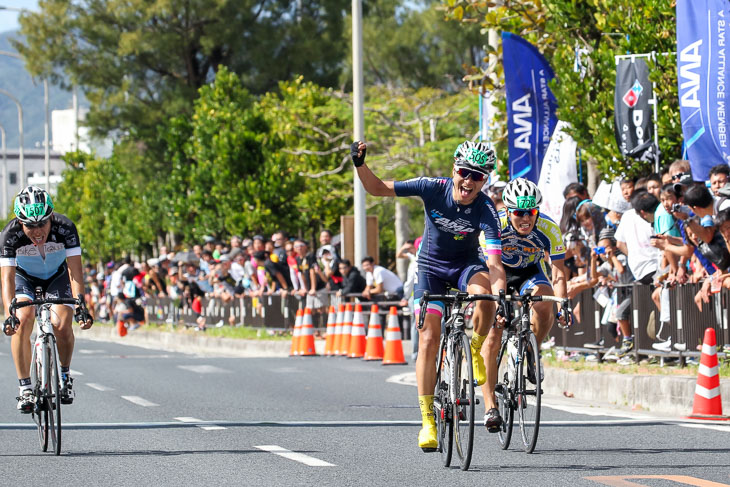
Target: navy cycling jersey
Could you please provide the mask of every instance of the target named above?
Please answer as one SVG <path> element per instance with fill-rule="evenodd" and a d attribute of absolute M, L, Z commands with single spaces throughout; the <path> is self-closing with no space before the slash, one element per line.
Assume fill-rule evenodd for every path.
<path fill-rule="evenodd" d="M 24 232 L 22 225 L 17 218 L 12 219 L 0 233 L 0 267 L 16 267 L 29 276 L 45 280 L 53 276 L 65 263 L 67 257 L 81 255 L 80 239 L 74 223 L 63 214 L 54 213 L 51 217 L 51 226 L 49 235 L 46 242 L 43 246 L 45 257 L 41 255 L 39 249 Z"/>
<path fill-rule="evenodd" d="M 501 255 L 500 224 L 492 199 L 480 192 L 475 201 L 468 205 L 461 205 L 453 199 L 453 183 L 451 178 L 436 178 L 422 177 L 403 181 L 396 181 L 393 186 L 397 196 L 418 196 L 424 201 L 425 225 L 422 243 L 419 249 L 418 260 L 419 266 L 434 266 L 445 267 L 456 263 L 467 262 L 479 257 L 479 235 L 483 230 L 485 237 L 485 253 Z"/>

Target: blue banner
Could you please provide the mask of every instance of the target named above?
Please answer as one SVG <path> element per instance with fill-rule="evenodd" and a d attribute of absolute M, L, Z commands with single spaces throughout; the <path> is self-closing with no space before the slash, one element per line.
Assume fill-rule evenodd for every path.
<path fill-rule="evenodd" d="M 556 113 L 557 103 L 547 83 L 554 78 L 554 73 L 545 59 L 535 47 L 517 35 L 505 31 L 502 35 L 508 123 L 509 159 L 509 172 L 511 178 L 523 177 L 537 183 L 539 179 L 541 166 L 557 121 Z"/>
<path fill-rule="evenodd" d="M 730 163 L 730 147 L 728 143 L 727 112 L 726 103 L 729 98 L 728 87 L 730 70 L 726 61 L 726 44 L 730 39 L 726 34 L 730 13 L 730 0 L 678 0 L 676 5 L 677 27 L 677 54 L 680 113 L 687 157 L 690 162 L 693 178 L 698 181 L 707 180 L 710 168 L 721 163 Z"/>

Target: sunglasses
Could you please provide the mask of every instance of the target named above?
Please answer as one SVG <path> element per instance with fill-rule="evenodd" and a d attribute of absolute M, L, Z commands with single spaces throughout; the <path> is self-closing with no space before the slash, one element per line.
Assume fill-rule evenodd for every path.
<path fill-rule="evenodd" d="M 469 170 L 464 168 L 458 168 L 456 172 L 461 177 L 465 179 L 470 178 L 475 182 L 483 181 L 485 179 L 486 175 L 482 173 L 474 171 Z"/>
<path fill-rule="evenodd" d="M 532 209 L 528 209 L 524 210 L 520 209 L 509 209 L 510 213 L 518 217 L 523 217 L 528 215 L 531 216 L 535 216 L 537 215 L 539 211 L 536 207 Z"/>
<path fill-rule="evenodd" d="M 35 223 L 23 223 L 23 224 L 26 228 L 33 229 L 41 228 L 41 227 L 45 226 L 46 222 L 37 222 Z"/>
<path fill-rule="evenodd" d="M 679 173 L 674 175 L 670 178 L 673 180 L 679 180 L 688 175 L 687 173 Z"/>

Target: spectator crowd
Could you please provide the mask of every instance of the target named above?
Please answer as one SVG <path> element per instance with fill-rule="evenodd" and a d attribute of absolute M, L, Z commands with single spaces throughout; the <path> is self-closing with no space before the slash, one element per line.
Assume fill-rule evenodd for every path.
<path fill-rule="evenodd" d="M 693 180 L 688 161 L 678 160 L 660 172 L 637 178 L 623 178 L 616 185 L 619 194 L 595 203 L 581 183 L 570 183 L 563 191 L 565 202 L 559 223 L 566 249 L 566 266 L 569 272 L 568 293 L 572 297 L 587 289 L 593 289 L 595 299 L 602 307 L 603 338 L 597 343 L 586 343 L 587 348 L 611 348 L 605 358 L 615 357 L 620 363 L 631 363 L 634 344 L 630 320 L 632 283 L 651 285 L 657 328 L 651 332 L 658 350 L 682 349 L 684 344 L 674 342 L 664 331 L 669 320 L 668 289 L 689 282 L 702 284 L 694 302 L 702 310 L 712 294 L 730 285 L 730 167 L 723 164 L 712 168 L 708 182 Z M 128 258 L 120 262 L 108 262 L 102 272 L 87 266 L 87 296 L 101 319 L 116 319 L 132 329 L 145 321 L 143 302 L 146 296 L 169 298 L 201 315 L 202 297 L 216 298 L 225 304 L 243 296 L 258 297 L 275 294 L 298 296 L 309 308 L 321 310 L 329 303 L 329 296 L 358 296 L 366 300 L 399 300 L 402 306 L 413 306 L 412 299 L 419 239 L 406 242 L 397 252 L 396 257 L 409 260 L 408 272 L 403 281 L 393 272 L 367 257 L 357 266 L 340 256 L 330 231 L 322 230 L 317 248 L 311 248 L 309 242 L 289 237 L 281 230 L 267 238 L 258 234 L 249 239 L 234 235 L 226 243 L 207 236 L 202 244 L 177 253 L 161 249 L 160 257 L 134 263 Z M 496 181 L 485 188 L 498 210 L 504 207 L 501 197 L 505 182 Z"/>

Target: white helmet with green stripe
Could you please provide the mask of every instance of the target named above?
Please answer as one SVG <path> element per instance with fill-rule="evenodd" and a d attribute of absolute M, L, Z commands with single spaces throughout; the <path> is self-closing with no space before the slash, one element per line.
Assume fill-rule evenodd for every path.
<path fill-rule="evenodd" d="M 44 189 L 34 186 L 28 186 L 19 192 L 15 199 L 14 206 L 14 212 L 18 220 L 24 224 L 37 224 L 42 223 L 49 219 L 53 213 L 54 207 L 51 197 Z"/>
<path fill-rule="evenodd" d="M 496 155 L 490 143 L 465 141 L 458 146 L 454 153 L 454 165 L 457 167 L 464 167 L 487 175 L 494 170 L 496 163 Z"/>
<path fill-rule="evenodd" d="M 516 178 L 508 183 L 504 189 L 502 199 L 506 207 L 510 209 L 528 209 L 539 208 L 543 199 L 540 191 L 534 183 L 524 178 Z"/>

